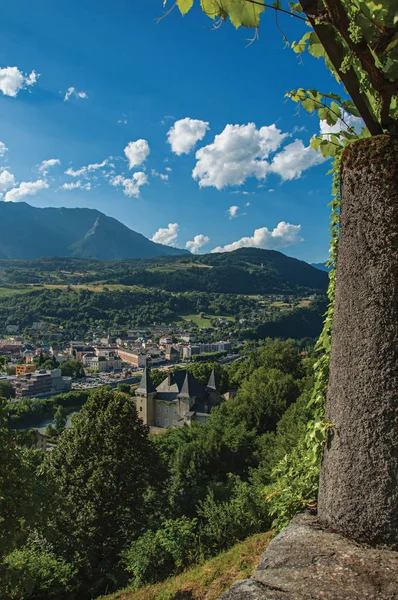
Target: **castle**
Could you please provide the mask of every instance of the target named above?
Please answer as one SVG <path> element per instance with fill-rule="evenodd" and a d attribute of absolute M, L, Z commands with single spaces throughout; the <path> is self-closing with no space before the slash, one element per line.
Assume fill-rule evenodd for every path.
<path fill-rule="evenodd" d="M 213 407 L 218 405 L 224 400 L 217 387 L 214 369 L 211 374 L 206 388 L 187 370 L 178 370 L 174 372 L 170 372 L 156 389 L 151 380 L 149 371 L 145 369 L 139 385 L 135 392 L 136 398 L 136 406 L 139 416 L 147 426 L 164 428 L 188 425 L 194 420 L 204 424 L 208 418 Z"/>

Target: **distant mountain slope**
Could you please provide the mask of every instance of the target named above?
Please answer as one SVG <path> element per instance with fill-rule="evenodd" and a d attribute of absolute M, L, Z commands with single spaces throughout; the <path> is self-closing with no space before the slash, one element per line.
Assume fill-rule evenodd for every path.
<path fill-rule="evenodd" d="M 0 202 L 0 258 L 19 259 L 31 259 L 52 256 L 110 259 L 143 258 L 189 254 L 187 250 L 182 250 L 150 241 L 142 235 L 130 229 L 115 219 L 93 209 L 79 208 L 37 208 L 24 203 Z"/>
<path fill-rule="evenodd" d="M 322 271 L 329 272 L 330 270 L 330 268 L 326 266 L 326 262 L 324 263 L 311 263 L 311 266 L 317 269 Z"/>
<path fill-rule="evenodd" d="M 197 291 L 244 294 L 294 293 L 299 294 L 314 291 L 326 291 L 328 282 L 327 274 L 314 268 L 307 263 L 287 256 L 277 251 L 251 248 L 242 248 L 231 252 L 211 254 L 168 259 L 145 261 L 145 269 L 126 265 L 122 273 L 115 268 L 113 272 L 112 282 L 130 285 L 138 284 L 150 287 L 156 287 L 171 291 Z"/>
<path fill-rule="evenodd" d="M 30 261 L 18 260 L 9 261 L 0 259 L 0 284 L 38 283 L 87 284 L 98 282 L 102 284 L 121 284 L 129 286 L 139 285 L 144 287 L 161 289 L 171 292 L 187 292 L 226 293 L 251 295 L 264 294 L 307 294 L 327 291 L 328 275 L 305 262 L 286 256 L 280 252 L 250 248 L 243 248 L 232 252 L 217 254 L 168 256 L 138 259 L 104 260 L 83 259 L 71 257 L 50 257 Z M 107 221 L 103 227 L 101 217 L 81 240 L 71 248 L 71 252 L 89 255 L 92 251 L 91 245 L 95 240 L 95 246 L 102 244 L 101 240 L 112 237 L 107 230 Z M 110 245 L 111 252 L 117 251 Z"/>

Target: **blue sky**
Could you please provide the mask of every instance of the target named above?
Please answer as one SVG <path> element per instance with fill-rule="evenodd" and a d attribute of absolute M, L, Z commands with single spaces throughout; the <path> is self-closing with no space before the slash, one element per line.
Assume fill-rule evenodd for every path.
<path fill-rule="evenodd" d="M 35 206 L 89 207 L 101 210 L 154 240 L 189 248 L 202 252 L 248 244 L 275 249 L 310 262 L 326 260 L 329 236 L 330 177 L 325 176 L 330 166 L 307 148 L 312 135 L 319 132 L 319 119 L 302 112 L 297 116 L 297 106 L 284 98 L 285 92 L 298 87 L 313 88 L 328 92 L 336 89 L 336 84 L 321 62 L 308 55 L 299 57 L 285 47 L 271 10 L 262 16 L 259 40 L 245 47 L 252 32 L 226 23 L 216 31 L 211 30 L 212 22 L 196 8 L 183 18 L 176 9 L 158 24 L 163 9 L 161 0 L 134 1 L 70 0 L 67 4 L 56 0 L 17 0 L 3 4 L 0 26 L 0 148 L 0 189 L 4 201 L 25 201 Z M 306 28 L 294 18 L 279 16 L 279 23 L 290 41 L 298 40 Z"/>

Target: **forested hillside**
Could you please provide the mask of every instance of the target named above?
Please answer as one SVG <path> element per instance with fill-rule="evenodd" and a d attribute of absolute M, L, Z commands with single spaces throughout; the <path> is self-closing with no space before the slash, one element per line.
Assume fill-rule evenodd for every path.
<path fill-rule="evenodd" d="M 33 261 L 10 261 L 0 260 L 0 285 L 37 283 L 64 284 L 84 284 L 98 282 L 105 284 L 141 285 L 147 287 L 154 287 L 174 292 L 198 291 L 202 292 L 246 294 L 261 294 L 284 293 L 298 294 L 312 292 L 327 291 L 328 275 L 305 263 L 276 251 L 251 248 L 243 248 L 232 252 L 219 253 L 196 256 L 163 257 L 154 259 L 105 261 L 64 258 L 50 258 Z"/>

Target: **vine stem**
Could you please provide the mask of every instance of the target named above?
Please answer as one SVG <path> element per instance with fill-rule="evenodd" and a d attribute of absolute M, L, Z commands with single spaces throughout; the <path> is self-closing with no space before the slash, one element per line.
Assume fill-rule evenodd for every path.
<path fill-rule="evenodd" d="M 301 16 L 279 7 L 273 6 L 257 0 L 245 0 L 245 2 L 252 3 L 250 4 L 261 6 L 265 8 L 269 8 L 274 10 L 278 12 L 278 11 L 305 22 L 307 22 L 307 18 Z"/>

